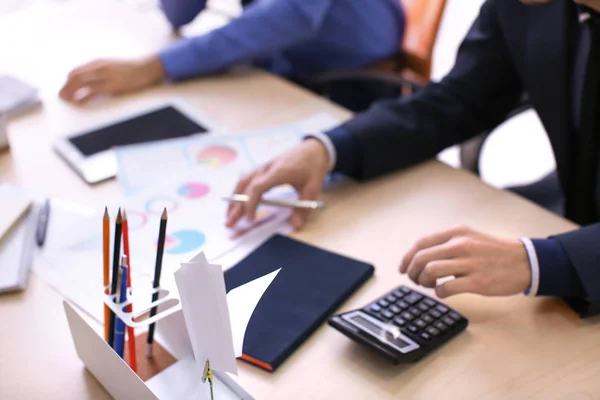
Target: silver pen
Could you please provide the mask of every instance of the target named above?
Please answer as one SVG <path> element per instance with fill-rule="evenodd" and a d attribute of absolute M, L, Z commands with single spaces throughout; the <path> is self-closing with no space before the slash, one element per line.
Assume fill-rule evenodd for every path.
<path fill-rule="evenodd" d="M 306 209 L 320 209 L 325 207 L 325 203 L 323 201 L 301 200 L 284 200 L 264 199 L 259 200 L 259 204 L 275 206 L 282 207 L 297 208 Z M 241 194 L 234 194 L 231 196 L 222 198 L 224 201 L 236 203 L 243 203 L 248 202 L 249 198 L 247 195 Z"/>

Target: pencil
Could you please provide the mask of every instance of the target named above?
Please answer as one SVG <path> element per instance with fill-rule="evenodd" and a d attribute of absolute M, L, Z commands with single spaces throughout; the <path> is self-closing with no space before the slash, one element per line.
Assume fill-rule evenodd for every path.
<path fill-rule="evenodd" d="M 131 261 L 129 245 L 128 228 L 128 223 L 127 216 L 125 210 L 123 210 L 123 223 L 122 227 L 123 231 L 123 247 L 124 253 L 128 262 L 127 275 L 127 288 L 131 288 Z M 137 363 L 135 339 L 135 335 L 134 328 L 128 326 L 127 329 L 128 344 L 129 362 L 130 367 L 133 371 L 137 373 Z M 127 312 L 132 312 L 132 306 L 131 304 L 126 307 Z"/>
<path fill-rule="evenodd" d="M 105 207 L 105 211 L 103 219 L 103 280 L 104 288 L 108 287 L 110 283 L 109 273 L 110 245 L 110 218 L 108 212 L 107 207 Z M 110 310 L 108 306 L 104 303 L 104 336 L 106 341 L 108 341 L 109 335 L 109 326 Z M 104 289 L 104 293 L 108 295 L 108 289 Z"/>
<path fill-rule="evenodd" d="M 112 273 L 111 290 L 110 294 L 113 295 L 117 293 L 117 289 L 120 258 L 120 249 L 122 226 L 122 219 L 121 210 L 119 209 L 116 221 L 115 233 L 114 238 L 114 245 L 113 262 Z M 115 319 L 115 313 L 110 309 L 108 340 L 109 345 L 114 348 Z"/>
<path fill-rule="evenodd" d="M 165 208 L 161 217 L 157 250 L 153 288 L 158 288 L 160 284 L 160 278 L 162 266 L 162 261 L 164 249 L 167 221 L 167 210 Z M 155 327 L 155 323 L 151 323 L 149 327 L 147 338 L 147 357 L 152 357 L 152 350 L 153 338 Z M 156 313 L 158 307 L 153 307 L 150 313 L 150 317 L 153 317 Z M 158 298 L 158 292 L 153 293 L 152 300 L 154 303 Z"/>

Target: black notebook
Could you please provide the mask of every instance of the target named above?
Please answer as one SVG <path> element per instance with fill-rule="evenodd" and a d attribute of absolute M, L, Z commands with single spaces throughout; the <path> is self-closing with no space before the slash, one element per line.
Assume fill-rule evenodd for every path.
<path fill-rule="evenodd" d="M 281 268 L 279 273 L 260 300 L 251 318 L 244 338 L 242 359 L 269 371 L 273 371 L 281 365 L 287 357 L 301 345 L 303 341 L 323 323 L 337 308 L 373 274 L 374 269 L 372 265 L 333 253 L 281 235 L 274 235 L 248 256 L 225 273 L 226 290 L 229 291 L 248 282 Z"/>

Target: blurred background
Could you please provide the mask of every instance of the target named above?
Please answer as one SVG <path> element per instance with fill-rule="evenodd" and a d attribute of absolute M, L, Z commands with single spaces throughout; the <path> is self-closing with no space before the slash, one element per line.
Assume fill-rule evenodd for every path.
<path fill-rule="evenodd" d="M 481 178 L 486 182 L 497 187 L 502 187 L 533 182 L 554 169 L 555 164 L 551 149 L 540 122 L 535 112 L 530 110 L 517 116 L 498 127 L 485 143 L 482 153 L 480 167 Z M 442 78 L 452 68 L 459 45 L 479 11 L 484 0 L 448 0 L 433 53 L 432 80 L 436 81 Z M 83 1 L 81 0 L 0 0 L 0 14 L 14 12 L 35 4 L 43 3 Z M 209 8 L 234 17 L 240 10 L 239 0 L 209 0 Z M 454 147 L 444 151 L 439 155 L 439 159 L 454 167 L 460 167 L 458 148 Z M 131 4 L 142 11 L 158 6 L 158 0 L 120 0 Z M 191 32 L 195 29 L 202 30 L 193 24 L 185 28 Z"/>

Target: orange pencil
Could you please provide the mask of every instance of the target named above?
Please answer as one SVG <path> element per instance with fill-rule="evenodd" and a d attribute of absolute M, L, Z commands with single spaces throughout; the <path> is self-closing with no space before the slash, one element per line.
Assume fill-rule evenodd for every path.
<path fill-rule="evenodd" d="M 105 288 L 110 284 L 109 272 L 110 254 L 110 220 L 108 212 L 107 207 L 105 207 L 105 211 L 103 219 L 103 282 Z M 110 310 L 108 306 L 104 303 L 104 330 L 105 340 L 108 341 L 109 333 L 109 320 Z M 109 293 L 108 289 L 104 290 L 105 294 Z"/>
<path fill-rule="evenodd" d="M 128 225 L 127 216 L 125 210 L 123 212 L 123 241 L 124 253 L 127 257 L 129 265 L 127 272 L 127 287 L 130 288 L 131 286 L 131 268 L 132 264 L 131 262 L 129 246 L 128 229 Z M 137 359 L 136 354 L 135 335 L 133 327 L 127 327 L 128 346 L 129 360 L 130 368 L 135 372 L 137 372 Z M 129 304 L 126 309 L 127 312 L 131 312 L 133 307 Z"/>

